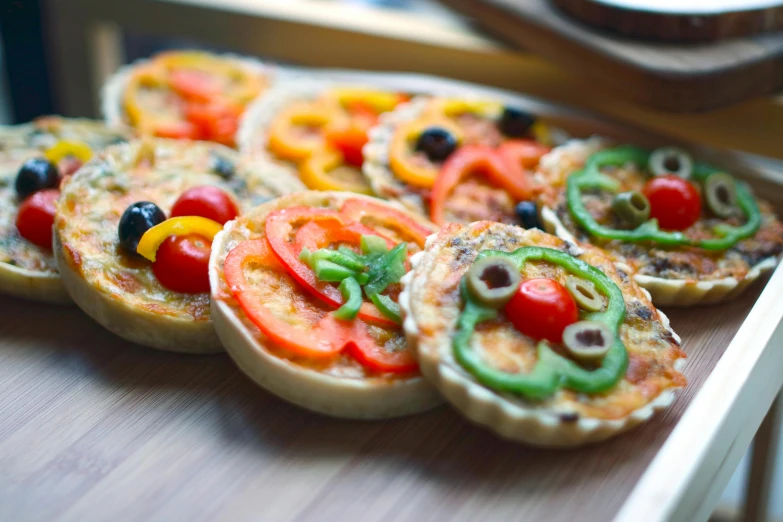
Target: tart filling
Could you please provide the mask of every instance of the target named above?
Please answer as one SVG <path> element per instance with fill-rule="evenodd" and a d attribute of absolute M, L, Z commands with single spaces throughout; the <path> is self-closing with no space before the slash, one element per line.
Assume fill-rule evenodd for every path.
<path fill-rule="evenodd" d="M 211 334 L 207 265 L 212 238 L 227 221 L 256 204 L 303 188 L 300 183 L 275 167 L 246 161 L 231 150 L 218 144 L 196 143 L 159 139 L 150 139 L 128 145 L 110 148 L 66 183 L 58 203 L 55 230 L 59 245 L 56 249 L 61 271 L 67 267 L 71 276 L 65 284 L 79 305 L 94 317 L 100 313 L 93 308 L 98 297 L 122 309 L 129 316 L 137 315 L 161 320 L 162 337 L 158 342 L 147 337 L 139 339 L 134 332 L 126 332 L 125 337 L 158 347 L 188 351 L 188 346 L 168 346 L 164 330 L 181 328 L 178 324 L 204 324 Z M 220 348 L 212 334 L 213 349 Z M 179 322 L 167 326 L 166 318 Z M 149 332 L 136 332 L 141 337 Z"/>
<path fill-rule="evenodd" d="M 361 171 L 363 159 L 362 150 L 367 141 L 367 132 L 376 124 L 380 114 L 390 111 L 407 99 L 407 95 L 365 86 L 335 85 L 302 79 L 281 83 L 251 107 L 240 131 L 240 146 L 244 153 L 258 154 L 289 165 L 310 190 L 334 190 L 370 194 L 371 190 Z"/>
<path fill-rule="evenodd" d="M 687 152 L 674 148 L 665 148 L 651 152 L 630 146 L 612 147 L 599 139 L 573 142 L 543 158 L 538 176 L 552 187 L 539 197 L 546 228 L 562 236 L 600 246 L 616 256 L 618 260 L 638 281 L 653 292 L 653 299 L 659 304 L 692 304 L 700 301 L 702 297 L 713 302 L 734 295 L 761 272 L 774 266 L 783 248 L 783 228 L 769 204 L 754 197 L 744 183 L 712 166 L 693 160 Z M 684 289 L 694 295 L 682 295 L 677 289 Z M 714 282 L 723 289 L 718 291 L 710 285 Z"/>
<path fill-rule="evenodd" d="M 432 226 L 379 200 L 343 193 L 309 192 L 281 198 L 259 207 L 230 224 L 217 238 L 210 269 L 213 287 L 213 304 L 219 333 L 229 351 L 251 377 L 283 398 L 314 410 L 338 416 L 361 417 L 383 417 L 410 413 L 431 407 L 439 401 L 423 381 L 402 332 L 398 300 L 400 277 L 405 273 L 408 257 L 422 248 Z M 309 396 L 301 392 L 309 386 L 323 387 L 324 396 Z M 341 403 L 352 389 L 357 399 Z"/>
<path fill-rule="evenodd" d="M 0 128 L 0 243 L 0 291 L 13 295 L 45 301 L 66 302 L 68 298 L 60 284 L 51 247 L 51 223 L 53 219 L 53 201 L 57 198 L 59 183 L 73 173 L 94 154 L 111 144 L 124 141 L 132 136 L 128 129 L 111 128 L 100 122 L 56 117 L 44 117 L 27 124 Z"/>
<path fill-rule="evenodd" d="M 141 134 L 169 138 L 213 141 L 233 147 L 240 119 L 247 105 L 266 90 L 272 76 L 272 71 L 254 60 L 228 55 L 217 55 L 196 51 L 166 51 L 148 60 L 137 62 L 122 69 L 107 83 L 103 93 L 105 114 L 109 122 L 123 122 L 136 128 Z"/>
<path fill-rule="evenodd" d="M 530 200 L 541 188 L 533 183 L 532 176 L 540 158 L 549 151 L 552 138 L 546 125 L 533 115 L 513 107 L 504 107 L 498 102 L 482 100 L 431 98 L 420 97 L 381 118 L 381 124 L 371 131 L 369 144 L 365 148 L 364 172 L 375 192 L 382 197 L 398 201 L 436 223 L 457 222 L 466 223 L 483 219 L 516 224 L 522 218 L 516 204 Z"/>
<path fill-rule="evenodd" d="M 641 422 L 672 399 L 672 392 L 686 384 L 679 368 L 684 355 L 666 317 L 652 306 L 647 295 L 601 251 L 590 246 L 583 248 L 541 232 L 484 221 L 465 226 L 447 225 L 413 261 L 414 269 L 403 279 L 404 289 L 401 300 L 409 342 L 414 343 L 423 373 L 434 382 L 445 396 L 474 421 L 490 426 L 504 436 L 539 445 L 574 445 L 602 440 Z M 495 292 L 490 294 L 474 281 L 477 277 Z M 498 301 L 497 291 L 505 287 L 511 289 Z"/>

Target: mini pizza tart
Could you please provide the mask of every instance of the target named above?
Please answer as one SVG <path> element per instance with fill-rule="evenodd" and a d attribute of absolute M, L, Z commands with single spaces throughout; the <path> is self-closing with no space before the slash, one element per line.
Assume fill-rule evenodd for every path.
<path fill-rule="evenodd" d="M 643 422 L 672 401 L 676 390 L 687 383 L 679 370 L 685 356 L 665 315 L 652 306 L 648 294 L 613 264 L 613 260 L 598 248 L 587 246 L 583 248 L 540 231 L 484 221 L 467 225 L 449 224 L 427 243 L 426 250 L 412 257 L 412 270 L 403 279 L 404 289 L 400 297 L 407 337 L 418 357 L 422 373 L 437 386 L 446 399 L 471 420 L 488 427 L 504 437 L 539 446 L 576 446 L 606 439 Z"/>
<path fill-rule="evenodd" d="M 64 183 L 55 218 L 54 251 L 63 282 L 74 301 L 89 315 L 107 329 L 128 340 L 159 349 L 196 353 L 222 351 L 221 346 L 212 326 L 209 309 L 208 261 L 212 239 L 225 223 L 253 206 L 275 197 L 303 189 L 299 181 L 274 166 L 243 159 L 235 151 L 214 143 L 148 138 L 142 141 L 109 148 Z"/>
<path fill-rule="evenodd" d="M 407 99 L 406 95 L 372 87 L 339 85 L 299 78 L 295 82 L 279 83 L 249 109 L 239 133 L 240 148 L 244 153 L 255 154 L 288 164 L 309 188 L 315 190 L 334 190 L 370 194 L 372 190 L 360 171 L 363 160 L 362 150 L 367 141 L 367 132 L 376 124 L 380 114 L 390 111 Z"/>
<path fill-rule="evenodd" d="M 434 229 L 429 223 L 377 199 L 344 192 L 309 192 L 286 196 L 257 207 L 229 224 L 215 239 L 210 265 L 210 280 L 212 287 L 212 313 L 217 331 L 226 348 L 242 370 L 264 388 L 299 406 L 332 416 L 352 418 L 384 418 L 421 412 L 442 402 L 436 392 L 423 379 L 403 335 L 398 303 L 399 279 L 407 269 L 409 255 L 420 250 Z"/>
<path fill-rule="evenodd" d="M 143 135 L 171 138 L 213 141 L 233 147 L 241 116 L 249 103 L 265 91 L 274 75 L 273 70 L 257 61 L 232 55 L 217 55 L 199 51 L 166 51 L 148 60 L 142 60 L 120 69 L 106 84 L 103 91 L 103 112 L 109 122 L 120 122 L 133 126 Z"/>
<path fill-rule="evenodd" d="M 24 125 L 0 127 L 0 293 L 46 302 L 69 302 L 70 300 L 61 283 L 52 252 L 52 225 L 54 218 L 54 202 L 59 195 L 59 186 L 62 179 L 71 175 L 96 152 L 113 143 L 124 141 L 131 136 L 130 129 L 117 127 L 111 128 L 101 122 L 81 119 L 66 119 L 52 116 L 40 118 Z"/>
<path fill-rule="evenodd" d="M 615 146 L 604 140 L 595 138 L 588 140 L 575 140 L 554 150 L 542 159 L 537 178 L 548 187 L 539 197 L 543 222 L 547 230 L 565 238 L 599 246 L 615 256 L 619 266 L 652 294 L 653 302 L 660 306 L 686 306 L 719 302 L 736 296 L 762 273 L 774 267 L 783 248 L 783 227 L 769 204 L 756 198 L 745 183 L 732 177 L 731 173 L 696 160 L 686 151 L 675 147 L 663 147 L 652 152 L 631 146 Z"/>
<path fill-rule="evenodd" d="M 420 97 L 381 117 L 381 123 L 371 130 L 369 143 L 364 150 L 364 173 L 375 193 L 382 198 L 398 201 L 408 208 L 427 217 L 439 225 L 448 222 L 467 223 L 478 220 L 487 220 L 536 226 L 531 199 L 539 189 L 531 182 L 531 176 L 541 156 L 549 151 L 552 137 L 548 127 L 533 115 L 520 109 L 489 100 L 455 99 Z"/>

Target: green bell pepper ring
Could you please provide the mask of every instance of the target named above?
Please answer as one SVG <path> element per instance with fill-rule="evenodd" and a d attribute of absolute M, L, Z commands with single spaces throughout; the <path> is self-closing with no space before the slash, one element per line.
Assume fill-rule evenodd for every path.
<path fill-rule="evenodd" d="M 626 308 L 622 292 L 612 280 L 598 269 L 568 254 L 553 249 L 538 247 L 522 247 L 510 253 L 498 251 L 482 251 L 476 259 L 488 256 L 506 256 L 521 270 L 526 262 L 532 260 L 546 261 L 562 267 L 570 273 L 593 283 L 598 292 L 607 297 L 607 305 L 604 311 L 585 314 L 584 320 L 599 321 L 605 323 L 615 335 L 615 340 L 598 368 L 589 371 L 555 352 L 543 341 L 538 344 L 538 359 L 533 371 L 527 374 L 513 374 L 494 369 L 483 362 L 480 355 L 471 348 L 470 339 L 478 324 L 496 317 L 496 310 L 485 307 L 473 300 L 466 288 L 464 276 L 461 285 L 461 293 L 466 305 L 458 318 L 457 331 L 453 340 L 453 347 L 456 360 L 481 383 L 495 390 L 517 394 L 530 399 L 542 399 L 552 396 L 561 387 L 584 393 L 598 393 L 611 389 L 623 376 L 629 362 L 626 349 L 619 337 L 619 328 L 625 318 Z"/>
<path fill-rule="evenodd" d="M 649 156 L 647 152 L 640 148 L 629 146 L 622 146 L 616 148 L 599 151 L 589 158 L 583 170 L 573 174 L 567 180 L 566 196 L 568 208 L 576 223 L 593 237 L 630 242 L 651 241 L 664 246 L 694 246 L 709 250 L 724 250 L 730 248 L 739 241 L 755 234 L 761 224 L 761 215 L 755 200 L 745 185 L 737 182 L 737 203 L 747 218 L 746 224 L 738 227 L 722 224 L 715 227 L 712 231 L 719 237 L 695 241 L 680 232 L 668 232 L 660 230 L 657 221 L 653 219 L 649 220 L 632 230 L 619 230 L 606 227 L 597 223 L 582 202 L 582 189 L 598 189 L 618 193 L 620 183 L 599 171 L 602 167 L 613 166 L 620 166 L 631 163 L 641 169 L 646 167 Z M 703 163 L 695 165 L 693 176 L 695 180 L 702 181 L 717 170 Z"/>

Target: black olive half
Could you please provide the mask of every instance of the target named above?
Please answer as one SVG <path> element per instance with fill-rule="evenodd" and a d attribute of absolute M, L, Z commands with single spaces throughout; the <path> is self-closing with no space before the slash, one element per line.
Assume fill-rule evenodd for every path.
<path fill-rule="evenodd" d="M 579 321 L 566 327 L 563 333 L 563 342 L 569 354 L 577 360 L 585 362 L 598 362 L 604 357 L 616 339 L 610 328 L 604 323 L 596 321 Z"/>
<path fill-rule="evenodd" d="M 516 205 L 515 212 L 522 227 L 526 229 L 535 229 L 544 230 L 538 218 L 538 211 L 536 203 L 531 201 L 522 201 Z"/>
<path fill-rule="evenodd" d="M 24 199 L 33 193 L 44 189 L 57 187 L 58 181 L 58 171 L 56 166 L 44 158 L 33 158 L 28 160 L 23 164 L 18 172 L 15 183 L 15 189 L 20 199 Z"/>
<path fill-rule="evenodd" d="M 424 130 L 418 138 L 415 147 L 416 150 L 425 153 L 429 160 L 435 162 L 443 161 L 454 152 L 457 146 L 457 140 L 455 136 L 447 130 L 441 127 L 431 127 Z"/>
<path fill-rule="evenodd" d="M 135 254 L 140 240 L 146 231 L 158 224 L 166 220 L 166 215 L 158 206 L 151 202 L 144 201 L 134 203 L 125 210 L 119 222 L 118 231 L 120 246 L 128 253 Z"/>
<path fill-rule="evenodd" d="M 232 178 L 235 174 L 235 168 L 234 163 L 230 160 L 220 155 L 216 154 L 213 157 L 212 169 L 214 173 L 227 180 Z"/>
<path fill-rule="evenodd" d="M 526 136 L 535 122 L 535 116 L 518 108 L 505 106 L 498 125 L 502 133 L 507 136 L 517 138 Z"/>
<path fill-rule="evenodd" d="M 649 219 L 650 213 L 650 204 L 648 199 L 641 192 L 635 191 L 630 191 L 616 195 L 612 204 L 612 208 L 619 217 L 633 227 L 637 227 Z"/>
<path fill-rule="evenodd" d="M 490 256 L 479 260 L 472 265 L 467 274 L 467 286 L 472 296 L 482 304 L 494 308 L 499 308 L 505 305 L 515 294 L 521 282 L 521 277 L 518 269 L 514 263 L 507 258 L 499 256 Z"/>
<path fill-rule="evenodd" d="M 727 218 L 733 215 L 737 211 L 736 200 L 736 188 L 735 183 L 732 177 L 726 173 L 718 172 L 709 176 L 705 182 L 704 187 L 704 194 L 707 205 L 713 214 L 721 218 Z"/>

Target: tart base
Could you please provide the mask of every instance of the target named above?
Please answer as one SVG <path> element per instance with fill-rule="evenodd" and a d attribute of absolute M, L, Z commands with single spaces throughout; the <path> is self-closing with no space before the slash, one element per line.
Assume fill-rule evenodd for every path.
<path fill-rule="evenodd" d="M 129 306 L 121 300 L 115 299 L 89 284 L 67 261 L 59 235 L 54 233 L 54 252 L 63 285 L 75 303 L 88 315 L 107 330 L 131 342 L 166 351 L 195 354 L 219 353 L 224 351 L 215 331 L 211 320 L 203 321 L 195 321 L 191 319 L 167 317 L 145 311 Z"/>
<path fill-rule="evenodd" d="M 59 275 L 55 273 L 46 273 L 23 269 L 6 263 L 0 263 L 0 293 L 33 301 L 57 304 L 68 304 L 73 302 L 62 283 Z"/>

